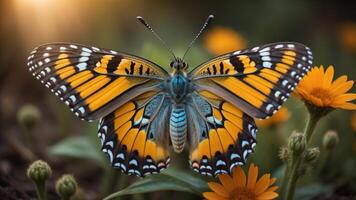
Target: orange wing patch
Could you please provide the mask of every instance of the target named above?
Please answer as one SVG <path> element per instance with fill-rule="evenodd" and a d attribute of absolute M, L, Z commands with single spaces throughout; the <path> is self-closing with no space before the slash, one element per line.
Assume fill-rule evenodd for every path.
<path fill-rule="evenodd" d="M 248 74 L 257 71 L 256 64 L 253 60 L 251 60 L 249 56 L 245 55 L 242 55 L 238 56 L 231 56 L 230 58 L 226 58 L 218 59 L 213 60 L 207 64 L 201 65 L 198 69 L 198 70 L 192 72 L 191 75 L 195 77 L 206 76 L 228 75 Z"/>
<path fill-rule="evenodd" d="M 161 118 L 165 117 L 164 114 L 167 104 L 163 104 L 165 97 L 164 95 L 151 92 L 147 92 L 126 103 L 109 115 L 103 118 L 100 123 L 99 133 L 98 135 L 102 143 L 102 149 L 108 156 L 113 166 L 120 169 L 125 173 L 131 175 L 143 176 L 159 172 L 167 167 L 169 163 L 168 141 L 161 133 L 165 130 L 163 125 L 159 127 L 156 125 L 161 124 Z M 160 116 L 157 119 L 153 116 Z"/>
<path fill-rule="evenodd" d="M 216 175 L 224 173 L 230 173 L 234 166 L 240 165 L 244 164 L 248 156 L 253 150 L 256 144 L 256 133 L 257 129 L 253 119 L 231 104 L 221 99 L 220 100 L 213 94 L 207 91 L 201 91 L 200 93 L 193 96 L 194 105 L 192 107 L 196 109 L 198 113 L 194 113 L 194 109 L 190 109 L 190 116 L 199 116 L 204 119 L 206 125 L 202 128 L 199 120 L 193 122 L 194 130 L 202 130 L 201 133 L 190 133 L 189 137 L 190 141 L 199 140 L 196 145 L 191 147 L 190 159 L 192 169 L 205 175 Z M 212 101 L 219 101 L 218 104 L 210 102 Z"/>

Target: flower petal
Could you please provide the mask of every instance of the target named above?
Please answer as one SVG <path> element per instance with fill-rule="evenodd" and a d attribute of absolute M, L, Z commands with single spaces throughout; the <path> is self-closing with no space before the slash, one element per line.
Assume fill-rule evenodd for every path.
<path fill-rule="evenodd" d="M 254 189 L 254 188 L 256 184 L 258 173 L 258 167 L 253 164 L 251 164 L 249 168 L 248 176 L 247 187 L 249 189 Z"/>
<path fill-rule="evenodd" d="M 269 185 L 271 186 L 272 185 L 276 182 L 277 178 L 271 178 L 270 181 Z"/>
<path fill-rule="evenodd" d="M 330 94 L 334 95 L 335 96 L 340 95 L 345 93 L 351 89 L 354 83 L 353 81 L 348 81 L 344 83 L 339 85 L 338 87 L 333 87 L 331 91 L 330 89 Z"/>
<path fill-rule="evenodd" d="M 235 187 L 234 184 L 233 180 L 229 175 L 225 174 L 220 174 L 222 175 L 218 175 L 220 176 L 218 177 L 220 181 L 225 188 L 229 193 L 233 191 Z"/>
<path fill-rule="evenodd" d="M 265 192 L 260 195 L 257 196 L 256 200 L 267 200 L 274 199 L 278 197 L 278 193 L 274 192 L 272 192 L 268 191 L 270 192 Z"/>
<path fill-rule="evenodd" d="M 225 198 L 229 197 L 229 194 L 227 190 L 220 184 L 213 182 L 209 182 L 208 184 L 211 189 L 219 195 L 223 197 L 227 197 Z"/>
<path fill-rule="evenodd" d="M 241 167 L 235 167 L 233 171 L 233 179 L 236 186 L 237 187 L 245 187 L 246 185 L 246 176 L 244 172 Z"/>
<path fill-rule="evenodd" d="M 255 194 L 258 195 L 264 192 L 270 185 L 269 182 L 270 184 L 270 174 L 266 174 L 262 176 L 257 182 L 255 188 Z"/>
<path fill-rule="evenodd" d="M 345 103 L 336 107 L 349 110 L 356 110 L 356 104 L 352 103 Z"/>
<path fill-rule="evenodd" d="M 345 93 L 347 94 L 343 94 L 338 96 L 334 99 L 333 103 L 338 104 L 338 103 L 342 103 L 355 100 L 356 98 L 356 93 Z"/>
<path fill-rule="evenodd" d="M 266 190 L 266 192 L 270 191 L 273 192 L 279 188 L 278 186 L 272 186 Z"/>
<path fill-rule="evenodd" d="M 331 85 L 333 78 L 334 74 L 334 70 L 333 66 L 330 65 L 327 69 L 324 76 L 323 84 L 323 88 L 329 88 Z"/>
<path fill-rule="evenodd" d="M 204 192 L 203 195 L 206 199 L 211 200 L 227 200 L 229 199 L 221 196 L 220 196 L 217 194 L 213 192 Z"/>
<path fill-rule="evenodd" d="M 336 87 L 341 84 L 345 83 L 347 81 L 347 77 L 348 76 L 344 75 L 340 77 L 335 80 L 332 84 L 332 88 L 335 87 Z"/>

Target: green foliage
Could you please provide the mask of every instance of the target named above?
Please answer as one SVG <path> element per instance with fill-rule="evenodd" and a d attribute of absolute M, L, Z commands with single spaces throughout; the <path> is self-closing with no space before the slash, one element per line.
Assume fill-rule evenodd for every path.
<path fill-rule="evenodd" d="M 310 200 L 319 195 L 328 196 L 332 193 L 332 187 L 329 185 L 324 185 L 317 183 L 312 184 L 308 185 L 298 188 L 295 194 L 294 199 L 303 200 Z"/>
<path fill-rule="evenodd" d="M 73 137 L 69 137 L 61 141 L 53 146 L 49 148 L 49 153 L 53 155 L 59 155 L 72 157 L 92 160 L 100 166 L 104 168 L 108 165 L 108 161 L 106 160 L 104 155 L 100 150 L 100 146 L 99 144 L 95 144 L 88 136 L 75 136 Z"/>
<path fill-rule="evenodd" d="M 186 192 L 198 195 L 201 195 L 203 192 L 208 190 L 207 182 L 201 178 L 191 173 L 186 172 L 171 168 L 169 168 L 162 173 L 156 175 L 152 175 L 138 181 L 124 189 L 114 193 L 110 195 L 105 198 L 106 200 L 121 196 L 133 194 L 137 194 L 158 191 L 166 190 L 170 190 Z"/>

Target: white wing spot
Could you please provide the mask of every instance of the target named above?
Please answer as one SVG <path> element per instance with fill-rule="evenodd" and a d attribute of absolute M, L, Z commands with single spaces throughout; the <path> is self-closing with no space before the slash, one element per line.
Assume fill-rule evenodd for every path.
<path fill-rule="evenodd" d="M 80 57 L 79 60 L 79 62 L 85 62 L 89 60 L 89 58 L 87 57 Z"/>
<path fill-rule="evenodd" d="M 100 49 L 96 47 L 93 47 L 91 48 L 95 51 L 100 51 Z"/>
<path fill-rule="evenodd" d="M 92 54 L 88 52 L 82 51 L 80 55 L 82 56 L 86 56 L 87 57 L 91 55 Z"/>
<path fill-rule="evenodd" d="M 92 50 L 89 49 L 85 47 L 83 47 L 82 50 L 88 52 L 88 53 L 92 53 Z"/>
<path fill-rule="evenodd" d="M 84 70 L 85 68 L 86 70 L 87 64 L 88 63 L 80 63 L 77 65 L 77 69 L 80 71 Z"/>
<path fill-rule="evenodd" d="M 253 48 L 252 47 L 252 51 L 256 51 L 255 52 L 259 50 L 260 47 L 258 46 Z"/>
<path fill-rule="evenodd" d="M 271 62 L 263 62 L 263 67 L 270 68 L 271 68 L 272 64 Z"/>
<path fill-rule="evenodd" d="M 262 52 L 269 51 L 270 49 L 270 47 L 267 47 L 261 50 L 259 51 Z"/>
<path fill-rule="evenodd" d="M 78 48 L 78 46 L 71 44 L 73 45 L 70 45 L 71 48 L 76 49 Z"/>
<path fill-rule="evenodd" d="M 267 56 L 263 56 L 261 59 L 264 61 L 271 61 L 271 57 Z"/>
<path fill-rule="evenodd" d="M 268 51 L 266 52 L 262 52 L 261 51 L 260 56 L 269 56 L 270 54 L 270 52 Z"/>

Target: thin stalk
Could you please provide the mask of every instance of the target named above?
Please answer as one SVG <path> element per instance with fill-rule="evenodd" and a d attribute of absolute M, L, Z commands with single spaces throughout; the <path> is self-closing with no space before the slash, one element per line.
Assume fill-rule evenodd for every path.
<path fill-rule="evenodd" d="M 281 197 L 283 200 L 283 195 L 286 194 L 285 189 L 286 191 L 287 182 L 290 176 L 290 170 L 291 166 L 288 160 L 286 163 L 286 167 L 285 167 L 283 176 L 282 178 L 280 191 Z"/>
<path fill-rule="evenodd" d="M 36 192 L 39 200 L 47 200 L 47 192 L 46 188 L 45 181 L 40 181 L 42 182 L 36 182 Z"/>
<path fill-rule="evenodd" d="M 298 155 L 300 156 L 293 156 L 290 170 L 289 175 L 287 181 L 286 188 L 285 199 L 290 200 L 292 200 L 294 196 L 295 186 L 296 188 L 296 183 L 299 177 L 298 170 L 302 161 L 302 158 L 303 154 Z M 304 130 L 304 134 L 306 139 L 307 146 L 309 142 L 316 126 L 321 117 L 320 115 L 317 115 L 310 112 L 308 116 L 308 120 L 306 126 Z"/>

